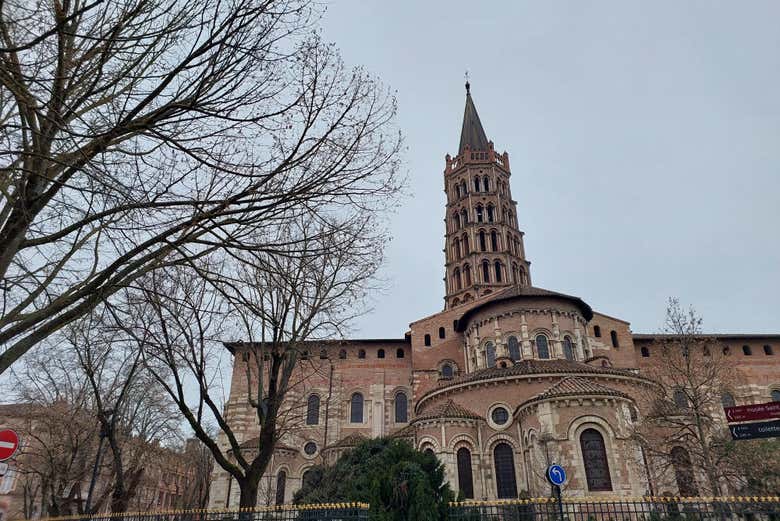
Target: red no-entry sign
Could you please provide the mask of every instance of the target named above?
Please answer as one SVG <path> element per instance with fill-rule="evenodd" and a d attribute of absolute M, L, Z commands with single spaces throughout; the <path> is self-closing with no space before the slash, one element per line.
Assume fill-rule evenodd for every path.
<path fill-rule="evenodd" d="M 5 430 L 0 430 L 0 461 L 6 460 L 12 457 L 18 449 L 19 443 L 19 438 L 17 434 L 14 430 L 7 429 Z"/>

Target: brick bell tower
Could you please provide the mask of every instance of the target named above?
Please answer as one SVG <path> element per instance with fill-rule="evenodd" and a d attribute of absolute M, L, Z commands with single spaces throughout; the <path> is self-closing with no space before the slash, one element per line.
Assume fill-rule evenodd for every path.
<path fill-rule="evenodd" d="M 499 154 L 495 152 L 493 142 L 488 141 L 470 93 L 470 84 L 466 82 L 466 102 L 458 152 L 454 158 L 447 154 L 444 175 L 444 183 L 447 200 L 446 211 L 445 262 L 445 310 L 513 285 L 527 286 L 531 284 L 530 263 L 526 260 L 523 242 L 524 231 L 519 231 L 516 210 L 516 202 L 512 199 L 509 180 L 511 174 L 508 153 Z"/>

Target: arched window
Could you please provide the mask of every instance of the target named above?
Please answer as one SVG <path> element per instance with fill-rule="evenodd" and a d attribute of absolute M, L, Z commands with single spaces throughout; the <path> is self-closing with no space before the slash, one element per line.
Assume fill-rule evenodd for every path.
<path fill-rule="evenodd" d="M 461 228 L 461 222 L 459 214 L 456 212 L 453 216 L 454 229 L 457 230 Z"/>
<path fill-rule="evenodd" d="M 475 177 L 474 180 L 474 187 L 476 192 L 479 192 L 480 190 L 480 181 L 479 177 Z"/>
<path fill-rule="evenodd" d="M 650 355 L 649 350 L 648 348 L 643 346 L 640 350 L 641 352 L 641 356 L 644 357 L 649 357 Z"/>
<path fill-rule="evenodd" d="M 430 447 L 427 447 L 427 448 L 423 450 L 424 454 L 428 455 L 435 458 L 435 454 L 434 450 Z"/>
<path fill-rule="evenodd" d="M 601 333 L 600 326 L 596 325 L 593 326 L 594 336 L 598 338 L 602 337 L 601 336 Z"/>
<path fill-rule="evenodd" d="M 462 192 L 463 196 L 466 196 L 468 192 L 467 190 L 467 186 L 465 181 L 461 181 L 461 194 Z"/>
<path fill-rule="evenodd" d="M 443 327 L 439 327 L 438 333 L 439 339 L 445 339 L 446 333 L 445 328 Z"/>
<path fill-rule="evenodd" d="M 729 393 L 728 392 L 724 392 L 721 396 L 721 402 L 723 407 L 732 407 L 736 406 L 734 397 Z"/>
<path fill-rule="evenodd" d="M 526 272 L 524 268 L 520 266 L 519 271 L 520 282 L 523 286 L 524 285 L 528 284 L 528 281 Z"/>
<path fill-rule="evenodd" d="M 471 453 L 467 448 L 462 447 L 456 452 L 459 491 L 462 496 L 467 499 L 474 499 L 473 488 L 473 482 L 471 458 Z"/>
<path fill-rule="evenodd" d="M 377 352 L 377 358 L 384 359 L 385 357 L 385 350 L 383 349 L 379 349 Z"/>
<path fill-rule="evenodd" d="M 302 482 L 302 487 L 309 487 L 313 485 L 312 480 L 314 476 L 314 473 L 310 470 L 312 469 L 308 469 L 303 472 L 301 480 Z"/>
<path fill-rule="evenodd" d="M 339 359 L 345 359 L 347 358 L 347 354 L 346 350 L 342 349 L 339 352 Z"/>
<path fill-rule="evenodd" d="M 307 403 L 307 408 L 306 425 L 317 425 L 319 421 L 320 399 L 318 395 L 313 394 L 308 397 Z"/>
<path fill-rule="evenodd" d="M 495 281 L 498 282 L 502 282 L 502 267 L 500 262 L 499 261 L 495 261 L 494 265 L 495 275 Z"/>
<path fill-rule="evenodd" d="M 497 498 L 502 499 L 517 498 L 517 492 L 513 451 L 510 445 L 503 442 L 499 442 L 494 449 L 494 461 L 497 491 Z"/>
<path fill-rule="evenodd" d="M 445 363 L 441 368 L 441 377 L 444 379 L 451 379 L 453 376 L 453 368 L 451 364 L 447 363 Z"/>
<path fill-rule="evenodd" d="M 477 221 L 478 223 L 482 223 L 484 219 L 484 213 L 483 206 L 479 204 L 476 208 L 476 213 Z"/>
<path fill-rule="evenodd" d="M 480 230 L 479 233 L 479 241 L 480 251 L 484 251 L 483 252 L 487 250 L 486 241 L 486 235 L 484 231 L 485 230 Z"/>
<path fill-rule="evenodd" d="M 774 354 L 773 351 L 773 349 L 771 345 L 764 345 L 763 348 L 765 355 L 770 356 Z"/>
<path fill-rule="evenodd" d="M 461 252 L 461 248 L 460 239 L 456 237 L 453 242 L 453 249 L 454 257 L 458 259 L 462 258 Z"/>
<path fill-rule="evenodd" d="M 430 334 L 425 334 L 424 337 L 424 345 L 427 346 L 431 346 L 431 338 Z"/>
<path fill-rule="evenodd" d="M 491 233 L 491 250 L 495 252 L 499 250 L 498 241 L 498 235 L 496 231 L 497 230 L 492 230 Z"/>
<path fill-rule="evenodd" d="M 326 349 L 321 349 L 320 352 L 319 358 L 322 359 L 326 359 L 328 358 Z"/>
<path fill-rule="evenodd" d="M 471 274 L 470 267 L 468 264 L 463 267 L 464 281 L 464 282 L 466 286 L 470 286 L 471 284 Z"/>
<path fill-rule="evenodd" d="M 459 268 L 455 268 L 453 276 L 455 289 L 459 291 L 462 287 L 461 273 Z"/>
<path fill-rule="evenodd" d="M 722 352 L 724 356 L 730 356 L 730 349 L 728 346 L 724 346 L 726 347 L 723 347 Z"/>
<path fill-rule="evenodd" d="M 508 345 L 509 355 L 513 360 L 517 361 L 521 359 L 521 355 L 519 346 L 519 342 L 515 336 L 510 336 L 507 341 Z"/>
<path fill-rule="evenodd" d="M 673 400 L 675 404 L 678 408 L 684 409 L 689 407 L 688 399 L 684 391 L 680 389 L 676 389 L 673 393 Z"/>
<path fill-rule="evenodd" d="M 600 432 L 592 428 L 583 431 L 580 437 L 581 450 L 585 469 L 587 486 L 589 491 L 611 491 L 612 487 L 608 461 L 603 437 Z"/>
<path fill-rule="evenodd" d="M 484 191 L 489 191 L 490 189 L 490 181 L 488 176 L 484 176 L 483 181 L 483 185 Z"/>
<path fill-rule="evenodd" d="M 691 497 L 698 496 L 698 491 L 691 461 L 688 451 L 682 447 L 677 446 L 672 449 L 671 454 L 672 463 L 674 468 L 676 481 L 680 495 L 684 497 Z"/>
<path fill-rule="evenodd" d="M 366 357 L 366 352 L 364 349 L 360 349 L 358 352 L 358 358 L 361 359 L 365 359 Z"/>
<path fill-rule="evenodd" d="M 489 283 L 490 281 L 490 271 L 489 264 L 487 260 L 484 260 L 482 264 L 483 272 L 483 283 Z"/>
<path fill-rule="evenodd" d="M 743 345 L 742 348 L 743 354 L 746 356 L 752 356 L 752 350 L 750 346 L 748 345 Z"/>
<path fill-rule="evenodd" d="M 535 340 L 537 351 L 537 355 L 539 359 L 549 359 L 550 355 L 548 341 L 547 337 L 544 335 L 537 335 Z"/>
<path fill-rule="evenodd" d="M 564 355 L 567 360 L 574 360 L 574 354 L 573 345 L 571 337 L 567 335 L 564 338 L 563 343 L 563 347 Z"/>
<path fill-rule="evenodd" d="M 408 401 L 407 396 L 403 393 L 398 393 L 395 397 L 395 423 L 404 423 L 408 422 Z"/>
<path fill-rule="evenodd" d="M 618 338 L 617 334 L 615 330 L 611 330 L 610 334 L 612 345 L 612 346 L 616 348 L 619 347 Z"/>
<path fill-rule="evenodd" d="M 400 359 L 405 357 L 405 352 L 403 348 L 398 348 L 396 352 L 396 357 Z"/>
<path fill-rule="evenodd" d="M 494 206 L 488 204 L 487 211 L 488 222 L 493 223 L 495 220 L 495 210 Z"/>
<path fill-rule="evenodd" d="M 513 283 L 518 284 L 519 282 L 518 271 L 518 267 L 516 263 L 512 263 L 512 279 Z"/>
<path fill-rule="evenodd" d="M 469 222 L 468 216 L 468 212 L 464 209 L 462 210 L 461 211 L 461 225 L 464 226 L 468 224 Z"/>
<path fill-rule="evenodd" d="M 780 402 L 780 390 L 775 389 L 771 391 L 770 396 L 772 401 L 775 402 Z"/>
<path fill-rule="evenodd" d="M 462 235 L 462 243 L 464 252 L 464 256 L 469 254 L 470 252 L 469 239 L 467 234 Z"/>
<path fill-rule="evenodd" d="M 363 423 L 363 416 L 364 401 L 362 393 L 354 393 L 351 398 L 350 403 L 350 423 Z"/>
<path fill-rule="evenodd" d="M 486 352 L 486 361 L 488 367 L 494 367 L 496 363 L 496 353 L 494 344 L 492 342 L 488 342 L 485 346 Z"/>
<path fill-rule="evenodd" d="M 280 470 L 277 476 L 275 502 L 276 505 L 283 505 L 285 501 L 286 476 L 286 472 L 284 470 Z"/>

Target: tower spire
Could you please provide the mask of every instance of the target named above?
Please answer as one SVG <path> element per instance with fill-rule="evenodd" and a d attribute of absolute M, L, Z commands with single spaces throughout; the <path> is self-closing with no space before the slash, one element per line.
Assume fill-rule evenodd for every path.
<path fill-rule="evenodd" d="M 467 78 L 465 86 L 466 88 L 466 102 L 458 151 L 458 154 L 462 154 L 467 146 L 472 150 L 479 150 L 484 151 L 488 150 L 488 141 L 472 98 L 470 91 L 470 84 Z"/>

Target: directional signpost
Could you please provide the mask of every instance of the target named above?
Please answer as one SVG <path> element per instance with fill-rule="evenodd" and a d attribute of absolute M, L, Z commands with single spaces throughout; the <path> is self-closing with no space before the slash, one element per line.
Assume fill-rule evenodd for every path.
<path fill-rule="evenodd" d="M 728 407 L 724 409 L 733 440 L 743 440 L 776 437 L 780 437 L 780 402 L 770 402 L 768 403 Z M 739 423 L 741 422 L 752 422 L 750 423 Z"/>
<path fill-rule="evenodd" d="M 557 464 L 552 464 L 548 466 L 546 473 L 547 480 L 553 485 L 557 495 L 560 519 L 562 521 L 564 521 L 563 505 L 562 500 L 562 491 L 561 487 L 565 482 L 567 478 L 566 473 L 563 467 Z"/>

